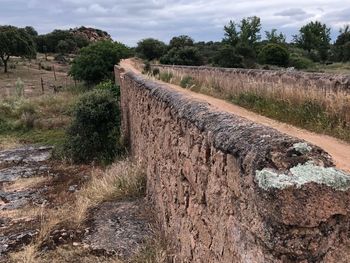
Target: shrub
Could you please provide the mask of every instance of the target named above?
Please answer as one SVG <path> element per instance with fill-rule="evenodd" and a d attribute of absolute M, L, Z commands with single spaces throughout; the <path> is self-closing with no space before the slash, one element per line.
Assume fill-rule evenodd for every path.
<path fill-rule="evenodd" d="M 298 56 L 292 55 L 289 60 L 289 66 L 294 67 L 297 69 L 305 69 L 312 68 L 314 65 L 314 63 L 309 59 L 305 57 Z"/>
<path fill-rule="evenodd" d="M 18 78 L 15 84 L 16 88 L 16 93 L 17 97 L 22 97 L 24 94 L 23 95 L 24 91 L 24 82 L 20 79 L 22 78 Z"/>
<path fill-rule="evenodd" d="M 147 73 L 151 72 L 151 65 L 149 61 L 146 61 L 144 64 L 143 74 L 149 74 Z"/>
<path fill-rule="evenodd" d="M 102 82 L 95 87 L 98 90 L 104 90 L 111 91 L 117 99 L 118 98 L 120 97 L 120 87 L 114 83 L 110 80 L 108 80 L 103 82 Z"/>
<path fill-rule="evenodd" d="M 122 148 L 118 141 L 120 122 L 120 112 L 115 98 L 110 91 L 98 89 L 86 93 L 82 96 L 76 105 L 73 114 L 73 121 L 67 132 L 67 139 L 64 148 L 68 158 L 77 163 L 87 163 L 95 160 L 99 162 L 106 163 L 112 162 L 116 155 L 120 153 Z"/>
<path fill-rule="evenodd" d="M 163 72 L 159 74 L 159 79 L 165 82 L 170 82 L 173 77 L 173 74 L 170 72 Z"/>
<path fill-rule="evenodd" d="M 17 110 L 17 114 L 20 118 L 20 122 L 25 128 L 30 129 L 34 127 L 34 123 L 37 118 L 37 113 L 33 104 L 29 103 L 25 103 L 21 105 L 20 106 Z"/>
<path fill-rule="evenodd" d="M 127 58 L 131 54 L 130 49 L 123 44 L 119 43 L 114 43 L 110 41 L 100 41 L 81 49 L 77 57 L 73 61 L 71 69 L 70 74 L 74 79 L 84 81 L 89 85 L 98 83 L 104 80 L 109 79 L 113 80 L 113 73 L 114 65 L 119 63 L 120 59 Z"/>
<path fill-rule="evenodd" d="M 267 44 L 261 51 L 258 58 L 260 63 L 265 64 L 275 65 L 284 67 L 288 65 L 289 59 L 289 52 L 287 49 L 280 45 L 276 44 Z"/>
<path fill-rule="evenodd" d="M 191 88 L 195 86 L 195 82 L 193 78 L 190 76 L 185 76 L 181 79 L 180 84 L 180 86 L 184 88 Z"/>
<path fill-rule="evenodd" d="M 152 75 L 155 76 L 159 75 L 160 73 L 160 72 L 159 68 L 154 68 L 152 72 Z"/>

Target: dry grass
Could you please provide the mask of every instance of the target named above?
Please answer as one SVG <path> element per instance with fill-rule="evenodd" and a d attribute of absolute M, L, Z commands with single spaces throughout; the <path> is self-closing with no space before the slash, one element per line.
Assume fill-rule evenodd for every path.
<path fill-rule="evenodd" d="M 268 98 L 273 98 L 279 100 L 288 100 L 297 103 L 301 103 L 307 101 L 316 101 L 325 106 L 330 113 L 342 115 L 346 120 L 350 122 L 350 90 L 342 89 L 336 91 L 329 87 L 312 86 L 311 83 L 304 84 L 301 79 L 300 84 L 295 84 L 292 79 L 288 82 L 278 82 L 273 80 L 279 79 L 278 73 L 268 72 L 271 76 L 270 77 L 263 72 L 252 75 L 251 79 L 244 73 L 237 73 L 225 72 L 217 70 L 196 70 L 188 68 L 168 67 L 165 68 L 159 67 L 161 72 L 173 75 L 169 82 L 178 84 L 185 78 L 191 76 L 196 83 L 194 90 L 204 93 L 226 99 L 245 93 L 253 93 L 257 95 L 261 95 Z"/>
<path fill-rule="evenodd" d="M 139 167 L 128 160 L 123 160 L 112 165 L 105 170 L 95 169 L 92 172 L 92 178 L 80 191 L 76 192 L 76 197 L 74 203 L 55 208 L 47 208 L 45 204 L 35 209 L 23 210 L 21 216 L 31 216 L 40 218 L 40 225 L 39 234 L 31 244 L 21 251 L 10 253 L 11 262 L 27 263 L 66 262 L 91 262 L 123 263 L 115 258 L 109 258 L 99 257 L 89 254 L 89 251 L 81 247 L 74 247 L 70 246 L 64 247 L 59 247 L 53 251 L 47 252 L 41 252 L 40 247 L 43 242 L 47 240 L 54 229 L 63 223 L 69 224 L 69 226 L 79 228 L 87 218 L 88 212 L 90 209 L 105 201 L 138 198 L 144 196 L 145 192 L 146 182 L 145 175 Z M 138 261 L 133 262 L 164 262 L 159 260 L 164 257 L 165 253 L 162 244 L 155 239 L 150 241 L 146 248 L 136 257 Z M 35 183 L 35 179 L 27 183 L 19 183 L 19 185 L 31 185 Z M 41 178 L 36 180 L 41 183 Z M 152 260 L 157 257 L 157 261 Z"/>
<path fill-rule="evenodd" d="M 16 181 L 12 184 L 4 186 L 4 190 L 7 191 L 17 191 L 25 189 L 32 188 L 39 185 L 40 183 L 40 185 L 47 181 L 48 181 L 48 177 L 33 177 L 29 178 L 21 178 Z"/>
<path fill-rule="evenodd" d="M 79 196 L 77 197 L 75 215 L 75 221 L 80 224 L 85 219 L 88 208 L 93 207 L 102 202 L 106 201 L 123 199 L 128 198 L 135 198 L 143 196 L 145 194 L 146 178 L 143 172 L 139 167 L 128 160 L 120 161 L 110 166 L 106 171 L 102 172 L 96 169 L 92 173 L 92 180 L 79 192 Z"/>
<path fill-rule="evenodd" d="M 15 137 L 8 135 L 4 135 L 6 136 L 0 136 L 0 151 L 5 150 L 12 149 L 18 147 L 20 144 L 19 139 Z"/>
<path fill-rule="evenodd" d="M 335 89 L 325 77 L 322 83 L 314 82 L 301 78 L 300 80 L 286 77 L 282 80 L 278 72 L 254 72 L 254 73 L 235 71 L 223 71 L 214 69 L 207 69 L 184 67 L 167 67 L 157 66 L 160 70 L 159 77 L 167 82 L 184 86 L 194 91 L 230 101 L 266 116 L 317 132 L 331 135 L 344 140 L 350 141 L 350 90 L 340 87 Z"/>
<path fill-rule="evenodd" d="M 33 263 L 38 262 L 36 259 L 37 255 L 36 246 L 34 245 L 28 245 L 22 250 L 18 252 L 12 253 L 10 255 L 10 262 L 13 263 Z"/>
<path fill-rule="evenodd" d="M 55 250 L 44 253 L 37 253 L 35 246 L 29 245 L 24 250 L 14 253 L 12 253 L 10 259 L 12 263 L 73 263 L 71 262 L 80 263 L 124 263 L 116 258 L 101 257 L 90 254 L 88 250 L 81 247 L 77 247 L 65 246 L 59 247 Z"/>
<path fill-rule="evenodd" d="M 36 60 L 28 61 L 18 58 L 11 58 L 10 64 L 15 66 L 9 69 L 9 73 L 5 74 L 0 70 L 0 93 L 1 97 L 7 96 L 7 97 L 15 95 L 15 84 L 18 78 L 20 78 L 24 84 L 24 93 L 25 97 L 33 97 L 41 95 L 42 91 L 41 86 L 41 78 L 44 82 L 44 92 L 47 94 L 52 94 L 53 90 L 52 85 L 59 86 L 64 88 L 70 86 L 74 84 L 73 80 L 67 75 L 69 69 L 69 65 L 65 65 L 65 66 L 58 64 L 53 61 L 45 61 L 43 62 L 40 58 Z M 55 67 L 56 78 L 53 70 L 50 71 L 42 69 L 39 69 L 39 62 L 46 68 L 51 68 Z"/>

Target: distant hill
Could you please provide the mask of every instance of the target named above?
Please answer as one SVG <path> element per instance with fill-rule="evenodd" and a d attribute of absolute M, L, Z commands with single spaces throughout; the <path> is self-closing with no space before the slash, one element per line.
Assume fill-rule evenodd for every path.
<path fill-rule="evenodd" d="M 106 32 L 99 29 L 86 27 L 82 26 L 83 27 L 71 29 L 68 31 L 74 35 L 81 36 L 85 38 L 89 41 L 91 42 L 95 42 L 103 40 L 112 40 L 111 36 Z"/>

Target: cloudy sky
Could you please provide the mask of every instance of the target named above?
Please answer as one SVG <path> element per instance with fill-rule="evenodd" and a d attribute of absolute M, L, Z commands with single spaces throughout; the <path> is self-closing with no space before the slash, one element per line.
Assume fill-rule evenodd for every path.
<path fill-rule="evenodd" d="M 291 35 L 296 34 L 300 26 L 312 20 L 319 20 L 332 27 L 332 38 L 336 36 L 339 28 L 346 24 L 350 24 L 350 0 L 205 0 L 116 0 L 0 0 L 0 25 L 9 24 L 19 26 L 33 25 L 40 33 L 47 33 L 56 28 L 67 29 L 82 25 L 100 28 L 110 33 L 114 39 L 132 46 L 136 44 L 138 40 L 148 37 L 152 37 L 167 41 L 173 36 L 183 34 L 191 35 L 196 41 L 220 40 L 223 36 L 223 27 L 230 19 L 238 21 L 243 17 L 256 15 L 262 19 L 263 30 L 277 29 L 284 32 L 290 40 Z"/>

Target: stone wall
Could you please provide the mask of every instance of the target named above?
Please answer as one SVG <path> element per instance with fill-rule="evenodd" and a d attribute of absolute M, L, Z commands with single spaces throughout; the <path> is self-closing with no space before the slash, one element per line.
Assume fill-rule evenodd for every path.
<path fill-rule="evenodd" d="M 322 149 L 234 115 L 219 111 L 204 102 L 193 99 L 164 85 L 148 80 L 143 77 L 116 67 L 116 79 L 121 85 L 121 103 L 123 118 L 123 132 L 130 145 L 130 152 L 136 161 L 146 169 L 148 196 L 154 205 L 169 245 L 169 251 L 173 258 L 173 262 L 230 262 L 234 263 L 321 262 L 350 262 L 349 230 L 350 198 L 350 176 L 333 168 L 332 160 Z"/>

